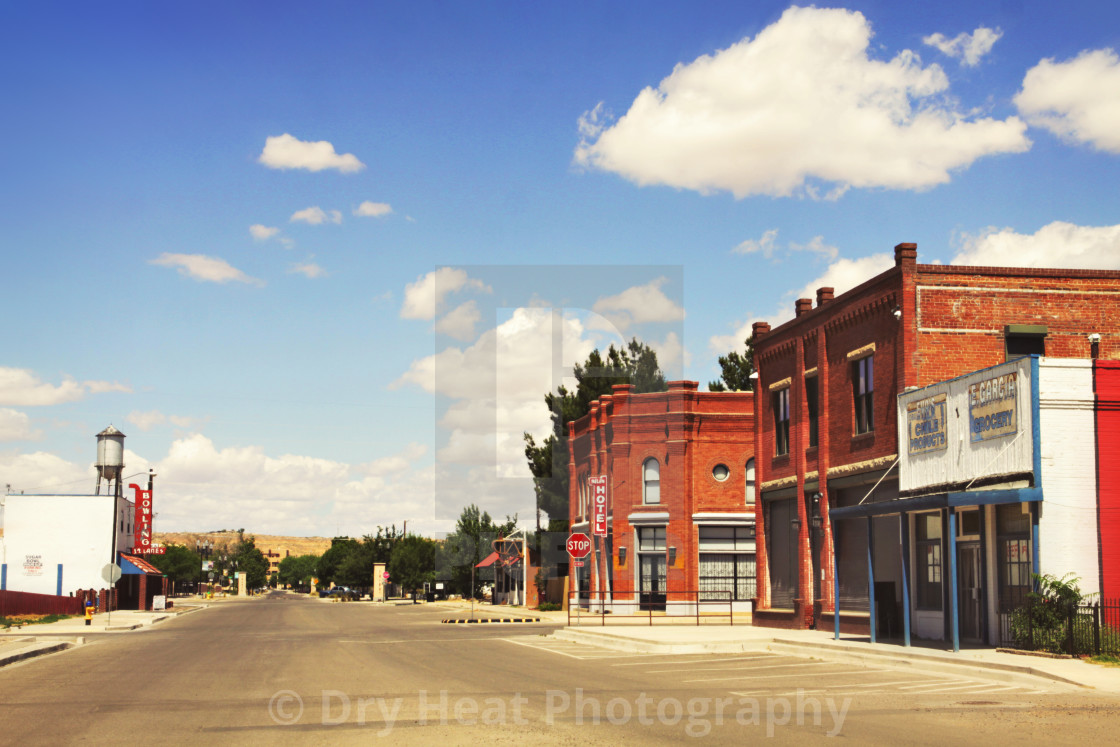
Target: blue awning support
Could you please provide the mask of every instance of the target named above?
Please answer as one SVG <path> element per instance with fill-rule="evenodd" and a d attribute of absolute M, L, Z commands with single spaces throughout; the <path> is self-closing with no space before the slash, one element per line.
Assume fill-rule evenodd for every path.
<path fill-rule="evenodd" d="M 959 652 L 960 648 L 957 565 L 956 558 L 957 553 L 956 534 L 956 527 L 957 517 L 954 509 L 950 509 L 948 514 L 949 566 L 950 592 L 950 615 L 951 635 L 954 652 Z"/>
<path fill-rule="evenodd" d="M 875 593 L 874 554 L 873 518 L 868 515 L 867 523 L 868 579 L 869 618 L 870 638 L 870 643 L 876 643 L 876 602 Z"/>
<path fill-rule="evenodd" d="M 832 547 L 832 561 L 834 596 L 833 594 L 834 610 L 834 639 L 839 641 L 840 635 L 840 621 L 839 590 L 840 586 L 839 582 L 837 558 L 838 558 L 837 545 L 837 534 L 834 527 L 831 533 Z"/>
<path fill-rule="evenodd" d="M 911 571 L 910 552 L 910 538 L 908 520 L 908 514 L 899 514 L 899 520 L 901 544 L 901 559 L 902 563 L 901 586 L 903 617 L 904 647 L 911 646 L 910 595 L 909 580 Z"/>

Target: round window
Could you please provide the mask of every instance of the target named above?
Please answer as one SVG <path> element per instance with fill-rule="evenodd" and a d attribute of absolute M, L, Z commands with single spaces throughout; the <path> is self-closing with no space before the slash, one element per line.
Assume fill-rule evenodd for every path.
<path fill-rule="evenodd" d="M 730 474 L 729 468 L 723 464 L 718 464 L 713 468 L 712 473 L 713 477 L 718 481 L 722 482 L 727 480 Z"/>

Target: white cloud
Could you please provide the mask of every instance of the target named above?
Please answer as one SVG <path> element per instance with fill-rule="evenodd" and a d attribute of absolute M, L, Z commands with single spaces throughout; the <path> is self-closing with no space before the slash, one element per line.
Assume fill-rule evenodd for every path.
<path fill-rule="evenodd" d="M 947 56 L 960 59 L 962 65 L 973 67 L 977 65 L 982 57 L 990 52 L 996 42 L 1002 37 L 1003 33 L 1001 29 L 993 29 L 981 26 L 971 34 L 963 32 L 951 39 L 940 33 L 936 33 L 923 38 L 923 43 L 936 48 Z"/>
<path fill-rule="evenodd" d="M 733 249 L 733 253 L 742 254 L 762 253 L 765 258 L 769 259 L 772 257 L 775 246 L 775 240 L 779 232 L 776 228 L 766 230 L 759 239 L 748 239 L 743 241 Z"/>
<path fill-rule="evenodd" d="M 640 185 L 665 185 L 708 193 L 725 189 L 738 197 L 756 194 L 783 196 L 801 193 L 817 197 L 822 184 L 829 186 L 828 197 L 837 197 L 849 188 L 923 189 L 947 182 L 953 169 L 963 168 L 984 155 L 1025 151 L 1030 147 L 1022 120 L 968 119 L 954 110 L 945 94 L 949 81 L 938 65 L 923 67 L 917 55 L 907 49 L 886 63 L 868 57 L 871 28 L 862 14 L 840 9 L 792 8 L 756 36 L 687 64 L 679 64 L 656 88 L 644 88 L 623 117 L 606 128 L 600 106 L 580 118 L 582 139 L 575 152 L 576 164 L 619 174 Z"/>
<path fill-rule="evenodd" d="M 233 281 L 258 286 L 265 286 L 264 281 L 249 276 L 221 259 L 199 254 L 162 253 L 157 259 L 149 260 L 151 264 L 167 267 L 176 267 L 180 274 L 199 281 L 212 282 L 223 284 Z"/>
<path fill-rule="evenodd" d="M 592 310 L 606 319 L 621 333 L 625 334 L 631 325 L 647 323 L 678 322 L 684 320 L 685 312 L 680 305 L 665 295 L 661 288 L 669 281 L 664 277 L 656 279 L 645 285 L 631 287 L 616 295 L 599 299 L 594 303 Z"/>
<path fill-rule="evenodd" d="M 188 416 L 169 415 L 168 420 L 174 425 L 181 428 L 191 428 L 201 421 Z"/>
<path fill-rule="evenodd" d="M 989 228 L 975 235 L 963 235 L 961 249 L 951 261 L 955 265 L 1028 267 L 1120 270 L 1120 225 L 1092 227 L 1056 221 L 1041 228 L 1033 234 L 1021 234 L 1010 228 Z"/>
<path fill-rule="evenodd" d="M 386 203 L 377 203 L 370 201 L 363 201 L 353 212 L 354 216 L 371 217 L 381 217 L 391 214 L 393 211 L 390 205 Z"/>
<path fill-rule="evenodd" d="M 325 211 L 317 206 L 312 206 L 294 213 L 290 218 L 290 222 L 304 222 L 313 225 L 319 225 L 327 222 L 338 224 L 342 223 L 342 213 L 337 210 Z"/>
<path fill-rule="evenodd" d="M 86 490 L 92 495 L 96 484 L 96 474 L 92 468 L 92 457 L 88 464 L 80 465 L 69 462 L 53 454 L 41 451 L 28 454 L 0 452 L 0 471 L 4 476 L 4 482 L 11 485 L 13 491 L 18 492 L 22 491 L 30 494 L 59 492 L 80 493 Z"/>
<path fill-rule="evenodd" d="M 269 227 L 262 224 L 254 224 L 250 226 L 250 232 L 254 239 L 260 241 L 264 241 L 279 233 L 280 229 L 273 227 Z"/>
<path fill-rule="evenodd" d="M 467 271 L 457 268 L 443 267 L 419 277 L 416 281 L 406 286 L 400 314 L 401 318 L 428 320 L 434 319 L 437 314 L 441 313 L 447 296 L 463 289 L 467 289 L 490 293 L 490 289 L 480 280 L 469 278 Z"/>
<path fill-rule="evenodd" d="M 777 253 L 789 254 L 803 252 L 818 255 L 829 261 L 834 261 L 839 255 L 839 249 L 825 243 L 822 236 L 813 237 L 809 242 L 803 244 L 789 241 L 784 247 L 780 247 L 776 241 L 779 229 L 769 229 L 758 240 L 750 239 L 743 241 L 731 251 L 737 254 L 760 254 L 767 259 L 773 259 Z"/>
<path fill-rule="evenodd" d="M 1026 73 L 1022 89 L 1013 99 L 1019 111 L 1033 125 L 1042 127 L 1069 141 L 1089 144 L 1102 151 L 1120 155 L 1120 59 L 1112 49 L 1086 50 L 1075 59 L 1060 63 L 1046 58 Z"/>
<path fill-rule="evenodd" d="M 133 411 L 127 416 L 126 420 L 137 427 L 141 431 L 146 432 L 166 421 L 166 416 L 157 410 L 152 410 L 147 412 Z"/>
<path fill-rule="evenodd" d="M 288 272 L 290 274 L 301 274 L 310 279 L 314 279 L 326 276 L 327 272 L 322 267 L 315 263 L 311 262 L 305 263 L 297 263 L 292 265 Z"/>
<path fill-rule="evenodd" d="M 79 382 L 67 377 L 58 385 L 42 382 L 31 370 L 6 367 L 0 366 L 0 405 L 23 406 L 48 406 L 81 400 L 88 394 L 97 394 L 115 392 L 130 392 L 131 388 L 118 382 L 92 381 Z"/>
<path fill-rule="evenodd" d="M 0 442 L 38 440 L 42 437 L 42 431 L 32 430 L 30 418 L 27 414 L 7 408 L 0 408 Z"/>
<path fill-rule="evenodd" d="M 301 141 L 286 132 L 284 135 L 267 137 L 265 146 L 258 159 L 261 164 L 274 169 L 304 169 L 315 172 L 327 169 L 336 169 L 343 173 L 357 172 L 366 167 L 354 154 L 338 154 L 332 144 L 327 141 L 307 142 Z"/>
<path fill-rule="evenodd" d="M 435 324 L 435 331 L 461 341 L 472 340 L 475 336 L 475 328 L 481 317 L 477 303 L 473 300 L 469 300 L 449 312 Z"/>
<path fill-rule="evenodd" d="M 837 296 L 857 286 L 894 266 L 893 254 L 879 253 L 861 258 L 848 258 L 840 257 L 831 262 L 824 272 L 797 290 L 783 294 L 781 301 L 770 313 L 748 314 L 746 319 L 738 321 L 732 333 L 724 335 L 715 335 L 709 338 L 709 350 L 718 356 L 733 351 L 742 352 L 745 340 L 751 337 L 753 322 L 764 321 L 776 326 L 794 318 L 794 300 L 802 298 L 816 299 L 816 289 L 823 287 L 831 287 Z M 810 244 L 819 240 L 824 247 L 823 240 L 817 236 Z"/>

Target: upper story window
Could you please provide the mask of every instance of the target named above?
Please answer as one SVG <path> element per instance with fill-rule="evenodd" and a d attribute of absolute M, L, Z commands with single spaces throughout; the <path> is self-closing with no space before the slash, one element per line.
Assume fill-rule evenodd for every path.
<path fill-rule="evenodd" d="M 854 410 L 855 435 L 871 432 L 874 428 L 873 411 L 874 371 L 874 356 L 870 355 L 852 362 L 852 375 Z"/>
<path fill-rule="evenodd" d="M 753 457 L 747 460 L 745 467 L 745 501 L 746 505 L 754 505 L 756 500 L 755 465 L 755 461 Z"/>
<path fill-rule="evenodd" d="M 785 455 L 789 453 L 790 419 L 790 402 L 789 397 L 790 391 L 788 387 L 772 393 L 772 404 L 775 427 L 775 456 Z"/>
<path fill-rule="evenodd" d="M 805 379 L 805 386 L 807 405 L 809 426 L 808 443 L 810 449 L 818 446 L 819 434 L 819 400 L 818 377 L 814 376 Z"/>
<path fill-rule="evenodd" d="M 1026 325 L 1015 324 L 1005 326 L 1006 361 L 1033 354 L 1045 355 L 1045 339 L 1049 329 L 1043 325 Z"/>
<path fill-rule="evenodd" d="M 643 462 L 643 503 L 648 504 L 656 504 L 660 503 L 659 469 L 659 463 L 656 459 L 651 457 Z"/>

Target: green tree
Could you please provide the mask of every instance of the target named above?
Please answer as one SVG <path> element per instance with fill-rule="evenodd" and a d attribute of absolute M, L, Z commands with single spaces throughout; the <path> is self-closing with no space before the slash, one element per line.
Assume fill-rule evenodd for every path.
<path fill-rule="evenodd" d="M 577 383 L 574 392 L 562 386 L 544 396 L 551 415 L 552 433 L 539 445 L 531 434 L 524 433 L 525 454 L 534 482 L 538 510 L 549 518 L 548 531 L 567 531 L 569 511 L 569 488 L 567 423 L 590 413 L 590 404 L 605 394 L 611 394 L 613 385 L 630 383 L 634 393 L 667 391 L 667 382 L 659 366 L 655 350 L 634 338 L 623 348 L 609 347 L 605 358 L 596 348 L 584 363 L 575 365 L 573 373 Z"/>
<path fill-rule="evenodd" d="M 201 557 L 185 546 L 176 544 L 166 545 L 165 553 L 161 555 L 150 555 L 146 556 L 150 563 L 160 570 L 174 584 L 173 589 L 183 582 L 197 582 L 201 572 Z"/>
<path fill-rule="evenodd" d="M 317 568 L 317 575 L 320 587 L 327 587 L 333 583 L 337 583 L 339 570 L 344 562 L 360 545 L 357 541 L 348 537 L 334 537 L 331 546 L 324 552 L 319 561 Z"/>
<path fill-rule="evenodd" d="M 233 568 L 235 572 L 245 572 L 248 589 L 254 589 L 263 588 L 267 583 L 269 564 L 263 553 L 255 545 L 255 539 L 251 536 L 247 538 L 242 537 L 234 550 L 233 559 Z"/>
<path fill-rule="evenodd" d="M 282 559 L 279 565 L 279 580 L 281 584 L 297 587 L 309 586 L 311 580 L 315 575 L 320 556 L 312 554 L 297 556 L 289 556 Z"/>
<path fill-rule="evenodd" d="M 473 575 L 475 587 L 471 587 L 473 567 L 492 552 L 492 544 L 495 539 L 506 536 L 516 528 L 517 517 L 506 517 L 505 522 L 495 523 L 488 513 L 473 504 L 462 510 L 455 529 L 438 548 L 439 578 L 450 583 L 451 590 L 465 597 L 475 595 L 478 583 L 492 578 L 492 569 L 481 569 Z"/>
<path fill-rule="evenodd" d="M 725 356 L 719 356 L 718 361 L 722 371 L 720 380 L 709 382 L 708 389 L 713 392 L 736 391 L 753 391 L 753 381 L 750 377 L 754 372 L 753 356 L 754 334 L 745 341 L 745 350 L 742 354 L 734 351 Z"/>
<path fill-rule="evenodd" d="M 394 545 L 388 565 L 391 580 L 400 585 L 407 591 L 413 592 L 413 600 L 415 603 L 415 591 L 423 587 L 423 584 L 434 579 L 435 573 L 435 560 L 436 544 L 431 540 L 411 534 L 398 540 Z"/>

